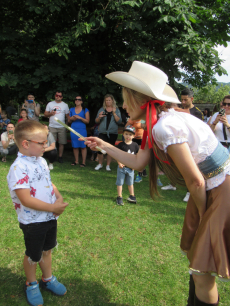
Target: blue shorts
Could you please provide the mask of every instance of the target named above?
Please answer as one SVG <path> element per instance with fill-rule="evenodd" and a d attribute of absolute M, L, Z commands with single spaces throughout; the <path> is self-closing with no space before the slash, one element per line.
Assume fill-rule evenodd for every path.
<path fill-rule="evenodd" d="M 133 185 L 134 181 L 134 170 L 131 169 L 127 167 L 121 168 L 120 169 L 118 165 L 117 172 L 117 176 L 116 185 L 118 186 L 122 186 L 124 183 L 124 179 L 125 181 L 125 183 L 129 186 Z"/>

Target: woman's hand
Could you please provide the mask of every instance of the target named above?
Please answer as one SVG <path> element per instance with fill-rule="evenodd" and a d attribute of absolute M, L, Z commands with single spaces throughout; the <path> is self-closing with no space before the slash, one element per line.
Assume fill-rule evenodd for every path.
<path fill-rule="evenodd" d="M 98 118 L 102 118 L 107 116 L 105 114 L 104 116 L 104 111 L 102 111 L 101 113 L 100 111 Z"/>
<path fill-rule="evenodd" d="M 221 115 L 219 121 L 223 123 L 228 129 L 230 126 L 227 119 L 226 115 L 222 116 Z"/>
<path fill-rule="evenodd" d="M 82 120 L 80 119 L 84 119 L 78 115 L 77 115 L 72 116 L 76 119 L 74 121 L 78 120 L 78 119 Z"/>
<path fill-rule="evenodd" d="M 102 150 L 103 148 L 106 144 L 106 142 L 105 142 L 99 138 L 97 137 L 86 137 L 87 141 L 86 139 L 85 144 L 86 145 L 93 151 L 98 151 L 95 147 L 97 146 L 101 148 Z M 83 140 L 81 139 L 79 138 L 79 140 Z"/>
<path fill-rule="evenodd" d="M 221 121 L 221 119 L 223 116 L 222 117 L 219 113 L 216 118 L 212 124 L 215 125 L 220 121 Z"/>

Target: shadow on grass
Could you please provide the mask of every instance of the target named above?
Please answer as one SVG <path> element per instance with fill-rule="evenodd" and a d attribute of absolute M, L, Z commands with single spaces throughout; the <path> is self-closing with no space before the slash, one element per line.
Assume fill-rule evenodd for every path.
<path fill-rule="evenodd" d="M 67 292 L 65 296 L 59 297 L 55 296 L 49 292 L 43 291 L 41 288 L 41 292 L 44 300 L 44 305 L 48 305 L 77 306 L 131 306 L 128 304 L 122 304 L 118 303 L 110 302 L 111 294 L 105 289 L 103 285 L 96 282 L 81 279 L 76 277 L 75 279 L 67 279 L 58 277 L 61 282 L 67 287 Z M 0 268 L 0 273 L 1 277 L 0 282 L 0 294 L 1 298 L 0 303 L 1 306 L 19 306 L 28 305 L 26 299 L 24 291 L 25 277 L 17 274 L 12 273 L 10 269 L 4 268 Z"/>

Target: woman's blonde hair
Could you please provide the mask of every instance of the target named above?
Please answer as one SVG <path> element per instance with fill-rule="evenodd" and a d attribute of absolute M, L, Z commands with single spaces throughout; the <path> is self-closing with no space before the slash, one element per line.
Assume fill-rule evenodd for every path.
<path fill-rule="evenodd" d="M 104 109 L 106 109 L 106 98 L 111 98 L 112 100 L 112 107 L 116 107 L 117 108 L 116 102 L 114 97 L 112 97 L 114 96 L 110 94 L 106 94 L 104 97 L 103 106 Z"/>
<path fill-rule="evenodd" d="M 162 170 L 169 179 L 172 185 L 176 185 L 177 184 L 185 186 L 184 180 L 181 174 L 176 166 L 173 161 L 168 154 L 158 148 L 155 142 L 153 142 L 151 126 L 152 110 L 150 105 L 150 113 L 149 128 L 151 140 L 153 147 L 151 150 L 149 165 L 149 169 L 150 191 L 151 197 L 154 199 L 155 194 L 159 195 L 157 187 L 157 183 L 158 169 Z M 151 100 L 154 100 L 154 98 L 124 87 L 122 91 L 123 99 L 126 104 L 131 108 L 140 106 Z M 162 106 L 156 102 L 155 106 L 158 116 L 163 110 L 167 112 L 166 108 L 171 108 L 171 103 L 166 103 Z M 168 161 L 170 164 L 165 163 L 162 161 Z M 155 151 L 154 155 L 153 149 Z"/>

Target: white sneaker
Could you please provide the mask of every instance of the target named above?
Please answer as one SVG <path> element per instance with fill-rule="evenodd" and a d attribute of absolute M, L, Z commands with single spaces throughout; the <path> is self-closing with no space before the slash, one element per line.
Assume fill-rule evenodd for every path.
<path fill-rule="evenodd" d="M 53 168 L 54 168 L 52 163 L 50 163 L 48 167 L 50 169 L 48 170 L 53 170 Z"/>
<path fill-rule="evenodd" d="M 100 164 L 98 164 L 95 168 L 95 170 L 98 170 L 102 168 L 103 166 Z"/>
<path fill-rule="evenodd" d="M 110 166 L 108 164 L 106 167 L 106 171 L 111 171 Z"/>
<path fill-rule="evenodd" d="M 183 200 L 184 202 L 188 202 L 190 196 L 190 192 L 187 192 L 186 195 Z"/>
<path fill-rule="evenodd" d="M 163 190 L 174 190 L 175 192 L 176 188 L 177 187 L 175 187 L 170 184 L 161 188 Z"/>

